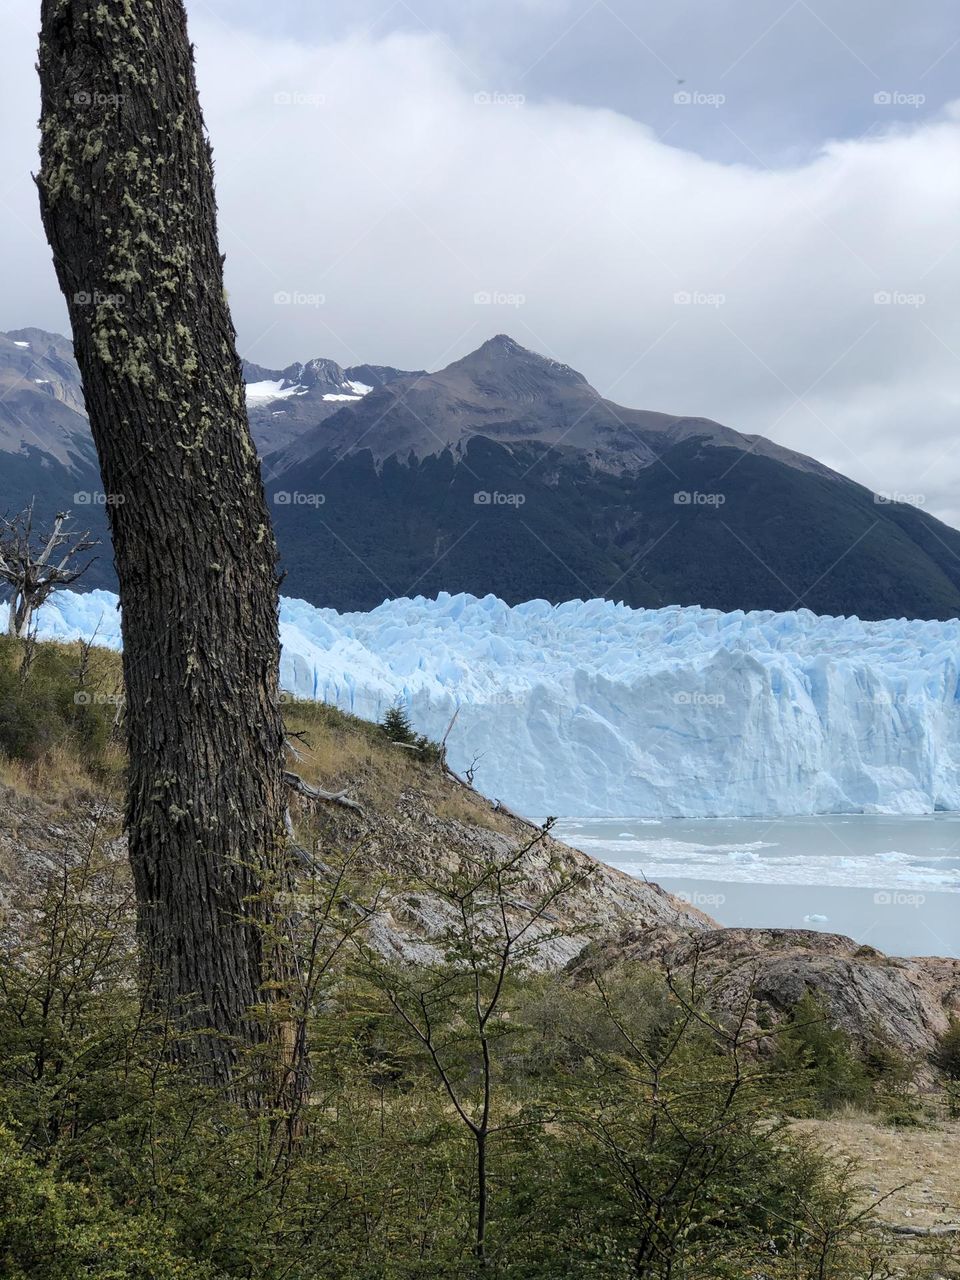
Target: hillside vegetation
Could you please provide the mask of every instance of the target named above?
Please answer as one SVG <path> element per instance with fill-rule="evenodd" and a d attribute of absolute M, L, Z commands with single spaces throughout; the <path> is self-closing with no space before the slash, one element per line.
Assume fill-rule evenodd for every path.
<path fill-rule="evenodd" d="M 188 1064 L 170 1065 L 171 1026 L 162 1009 L 144 1010 L 138 998 L 134 915 L 119 814 L 124 778 L 120 668 L 117 656 L 81 646 L 27 646 L 0 642 L 0 902 L 0 1274 L 42 1280 L 141 1278 L 304 1280 L 499 1277 L 683 1280 L 835 1280 L 960 1274 L 949 1254 L 953 1236 L 891 1236 L 887 1182 L 821 1150 L 818 1126 L 855 1123 L 944 1136 L 943 1096 L 916 1092 L 913 1062 L 888 1050 L 859 1051 L 811 996 L 779 1027 L 758 1028 L 751 1011 L 717 1007 L 708 983 L 611 950 L 619 926 L 705 936 L 710 923 L 655 889 L 593 864 L 443 775 L 434 752 L 402 749 L 381 729 L 315 704 L 286 705 L 300 776 L 360 807 L 292 798 L 292 856 L 298 877 L 284 926 L 295 941 L 299 969 L 270 1015 L 311 1042 L 311 1095 L 293 1114 L 278 1102 L 250 1112 L 199 1083 Z M 251 1074 L 273 1069 L 267 1049 L 248 1063 Z M 946 1039 L 942 1068 L 954 1070 Z"/>

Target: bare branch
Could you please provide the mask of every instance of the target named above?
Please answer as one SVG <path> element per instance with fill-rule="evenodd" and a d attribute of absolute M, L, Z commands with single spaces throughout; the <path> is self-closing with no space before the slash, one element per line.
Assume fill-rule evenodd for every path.
<path fill-rule="evenodd" d="M 70 512 L 59 512 L 48 535 L 35 536 L 33 522 L 33 502 L 13 518 L 3 517 L 0 521 L 0 581 L 9 587 L 9 632 L 21 638 L 28 634 L 32 615 L 57 589 L 75 582 L 93 564 L 92 560 L 81 566 L 74 565 L 77 558 L 99 544 L 88 531 L 78 532 L 66 527 Z M 62 551 L 62 555 L 54 562 L 54 553 Z"/>
<path fill-rule="evenodd" d="M 313 786 L 292 772 L 284 771 L 283 779 L 288 788 L 310 800 L 337 804 L 365 816 L 365 811 L 361 805 L 348 797 L 346 789 L 339 792 L 328 792 Z"/>

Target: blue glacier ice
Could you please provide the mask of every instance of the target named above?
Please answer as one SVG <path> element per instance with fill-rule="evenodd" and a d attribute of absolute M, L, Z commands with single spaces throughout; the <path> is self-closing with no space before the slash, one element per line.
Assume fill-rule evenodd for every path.
<path fill-rule="evenodd" d="M 477 757 L 476 784 L 481 790 L 530 815 L 741 816 L 852 812 L 915 813 L 960 809 L 959 621 L 863 621 L 798 612 L 721 612 L 689 606 L 640 611 L 600 599 L 554 605 L 538 600 L 511 607 L 496 598 L 441 594 L 437 599 L 394 599 L 369 612 L 342 614 L 288 598 L 281 603 L 282 685 L 297 696 L 321 699 L 372 720 L 400 697 L 419 730 L 438 739 L 459 710 L 449 741 L 449 761 L 461 771 Z M 86 638 L 99 625 L 98 642 L 120 646 L 117 597 L 101 591 L 79 594 L 63 591 L 39 615 L 43 637 Z"/>

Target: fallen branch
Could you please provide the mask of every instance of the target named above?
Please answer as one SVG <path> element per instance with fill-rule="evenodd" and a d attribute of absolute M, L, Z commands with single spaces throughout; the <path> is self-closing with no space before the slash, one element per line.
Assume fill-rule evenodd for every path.
<path fill-rule="evenodd" d="M 285 737 L 285 746 L 296 762 L 300 762 L 305 758 L 297 744 L 303 745 L 305 740 L 305 731 L 292 732 L 287 730 Z"/>
<path fill-rule="evenodd" d="M 941 1225 L 929 1227 L 918 1227 L 882 1222 L 878 1222 L 877 1226 L 882 1230 L 892 1234 L 911 1237 L 942 1237 L 952 1235 L 960 1235 L 960 1224 Z"/>
<path fill-rule="evenodd" d="M 535 830 L 539 831 L 543 829 L 540 825 L 514 811 L 498 799 L 491 802 L 495 812 L 502 813 L 515 820 Z"/>
<path fill-rule="evenodd" d="M 496 812 L 502 813 L 526 826 L 536 831 L 541 831 L 545 829 L 540 825 L 510 809 L 499 800 L 491 800 L 478 791 L 473 785 L 451 768 L 448 764 L 444 764 L 443 771 L 445 776 L 467 790 L 482 803 L 487 804 Z"/>
<path fill-rule="evenodd" d="M 365 816 L 365 811 L 361 805 L 348 797 L 346 789 L 339 792 L 327 792 L 308 783 L 294 773 L 285 771 L 283 775 L 284 783 L 292 790 L 298 794 L 310 800 L 336 804 Z"/>

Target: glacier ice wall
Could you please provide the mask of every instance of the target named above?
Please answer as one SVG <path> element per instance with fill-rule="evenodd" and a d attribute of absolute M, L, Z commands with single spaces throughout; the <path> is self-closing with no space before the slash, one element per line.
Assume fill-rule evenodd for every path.
<path fill-rule="evenodd" d="M 399 696 L 421 731 L 439 738 L 460 709 L 449 743 L 450 762 L 461 771 L 477 757 L 476 785 L 527 814 L 642 816 L 786 815 L 831 812 L 919 813 L 960 808 L 960 708 L 958 704 L 960 622 L 885 621 L 819 617 L 807 611 L 728 613 L 692 607 L 639 610 L 600 600 L 552 605 L 541 600 L 510 607 L 494 597 L 441 596 L 390 601 L 367 613 L 340 614 L 291 599 L 281 602 L 282 685 L 297 696 L 322 699 L 374 720 Z M 116 598 L 107 592 L 60 593 L 41 612 L 42 636 L 87 637 L 99 623 L 99 642 L 120 645 Z"/>

